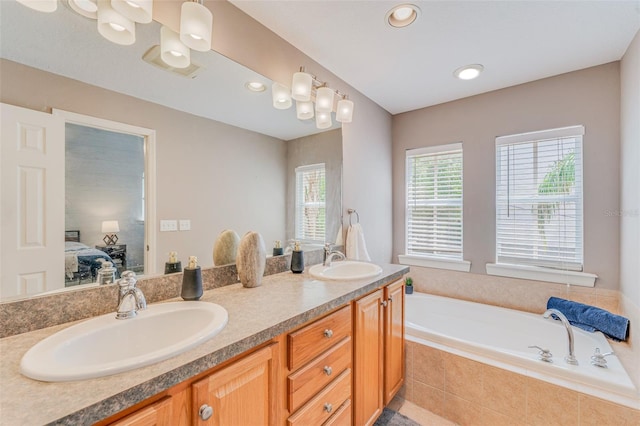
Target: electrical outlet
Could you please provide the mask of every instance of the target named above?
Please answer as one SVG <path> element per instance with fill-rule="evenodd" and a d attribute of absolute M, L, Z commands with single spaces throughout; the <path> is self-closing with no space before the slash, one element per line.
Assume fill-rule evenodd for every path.
<path fill-rule="evenodd" d="M 189 219 L 183 219 L 179 220 L 179 230 L 182 231 L 187 231 L 191 229 L 191 224 Z"/>
<path fill-rule="evenodd" d="M 161 220 L 160 223 L 160 231 L 163 232 L 177 231 L 178 229 L 178 225 L 176 220 Z"/>

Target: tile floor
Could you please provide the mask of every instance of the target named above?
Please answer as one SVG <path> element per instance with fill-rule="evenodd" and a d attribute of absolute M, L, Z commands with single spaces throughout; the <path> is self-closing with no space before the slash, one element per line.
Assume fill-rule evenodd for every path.
<path fill-rule="evenodd" d="M 456 424 L 435 414 L 412 403 L 398 396 L 396 396 L 388 405 L 387 407 L 400 413 L 423 426 L 455 426 Z"/>

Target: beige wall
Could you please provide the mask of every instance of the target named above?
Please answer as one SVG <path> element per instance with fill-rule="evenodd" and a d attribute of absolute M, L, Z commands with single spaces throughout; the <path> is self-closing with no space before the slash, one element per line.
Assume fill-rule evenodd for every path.
<path fill-rule="evenodd" d="M 373 261 L 380 262 L 390 262 L 392 252 L 391 115 L 379 106 L 284 40 L 225 0 L 204 2 L 214 15 L 212 46 L 214 50 L 274 81 L 289 85 L 293 74 L 303 65 L 321 80 L 329 82 L 331 87 L 348 94 L 355 104 L 353 123 L 343 124 L 343 217 L 349 224 L 345 209 L 354 208 L 358 210 L 364 230 L 368 249 Z M 173 0 L 154 3 L 154 19 L 174 29 L 179 28 L 179 9 L 182 1 Z"/>
<path fill-rule="evenodd" d="M 582 124 L 586 129 L 584 140 L 584 213 L 585 271 L 599 275 L 596 286 L 600 288 L 617 289 L 619 277 L 619 216 L 605 214 L 619 209 L 619 182 L 620 88 L 619 63 L 616 62 L 553 77 L 402 114 L 393 117 L 393 167 L 394 257 L 404 252 L 405 222 L 404 162 L 406 149 L 462 141 L 464 152 L 464 259 L 472 262 L 471 272 L 484 274 L 486 263 L 495 262 L 495 136 L 505 135 Z"/>
<path fill-rule="evenodd" d="M 640 32 L 638 32 L 623 58 L 621 62 L 621 210 L 622 214 L 621 219 L 621 292 L 638 307 L 640 306 L 640 167 Z"/>
<path fill-rule="evenodd" d="M 190 255 L 198 256 L 201 266 L 212 266 L 212 248 L 216 237 L 223 229 L 233 229 L 241 235 L 250 230 L 260 232 L 266 242 L 285 238 L 286 142 L 267 136 L 192 115 L 4 60 L 1 60 L 0 101 L 6 103 L 45 112 L 56 108 L 156 130 L 157 156 L 157 219 L 191 219 L 191 231 L 157 233 L 157 267 L 162 273 L 169 251 L 177 251 L 184 265 Z M 250 159 L 259 159 L 248 164 Z"/>

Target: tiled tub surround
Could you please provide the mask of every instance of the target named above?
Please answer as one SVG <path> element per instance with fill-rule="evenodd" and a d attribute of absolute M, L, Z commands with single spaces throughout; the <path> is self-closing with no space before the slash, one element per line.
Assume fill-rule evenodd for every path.
<path fill-rule="evenodd" d="M 87 318 L 115 311 L 117 307 L 118 292 L 116 284 L 103 286 L 91 285 L 79 288 L 74 287 L 55 293 L 38 295 L 25 300 L 0 302 L 0 338 Z M 143 277 L 138 280 L 138 286 L 143 292 L 148 303 L 152 303 L 177 297 L 181 294 L 182 280 L 183 273 Z M 228 265 L 202 268 L 204 291 L 233 284 L 238 282 L 236 265 Z M 290 269 L 291 253 L 280 256 L 267 258 L 265 276 L 280 273 Z M 323 249 L 305 251 L 305 265 L 312 265 L 323 262 Z"/>
<path fill-rule="evenodd" d="M 98 379 L 64 383 L 44 383 L 25 378 L 19 372 L 19 362 L 24 353 L 36 342 L 72 324 L 61 325 L 0 339 L 0 381 L 2 385 L 0 396 L 0 425 L 89 424 L 127 408 L 275 337 L 284 332 L 402 277 L 408 271 L 407 267 L 396 265 L 383 265 L 382 275 L 373 279 L 344 282 L 326 282 L 311 279 L 307 272 L 300 274 L 285 272 L 264 277 L 262 286 L 255 288 L 244 288 L 238 283 L 206 291 L 201 300 L 217 303 L 226 308 L 229 314 L 229 322 L 223 331 L 212 339 L 191 350 L 150 366 Z M 35 409 L 33 401 L 39 401 Z"/>
<path fill-rule="evenodd" d="M 630 319 L 630 334 L 627 342 L 609 342 L 636 386 L 640 390 L 640 338 L 633 336 L 640 328 L 640 308 L 622 296 L 616 290 L 597 288 L 589 288 L 478 274 L 412 266 L 410 275 L 413 279 L 415 291 L 481 303 L 529 312 L 542 314 L 545 310 L 547 301 L 551 296 L 559 297 L 599 307 L 614 313 L 625 316 Z"/>
<path fill-rule="evenodd" d="M 640 422 L 640 411 L 610 402 L 537 379 L 499 368 L 422 344 L 406 340 L 406 382 L 400 394 L 407 400 L 436 414 L 462 425 L 484 426 L 545 425 L 579 426 L 586 425 L 637 426 Z"/>

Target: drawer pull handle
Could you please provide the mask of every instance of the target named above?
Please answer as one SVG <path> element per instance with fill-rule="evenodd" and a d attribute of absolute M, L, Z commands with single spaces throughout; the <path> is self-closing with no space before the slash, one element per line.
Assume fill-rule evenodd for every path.
<path fill-rule="evenodd" d="M 332 368 L 329 366 L 325 366 L 323 369 L 324 373 L 328 376 L 330 376 L 332 373 Z"/>
<path fill-rule="evenodd" d="M 324 411 L 328 412 L 326 413 L 331 413 L 333 408 L 331 403 L 325 403 L 324 406 Z"/>
<path fill-rule="evenodd" d="M 205 421 L 209 419 L 213 415 L 213 411 L 214 411 L 212 407 L 206 404 L 203 404 L 199 409 L 199 415 L 201 419 Z"/>
<path fill-rule="evenodd" d="M 330 329 L 325 329 L 323 333 L 323 335 L 327 338 L 331 338 L 333 335 L 333 331 Z"/>
<path fill-rule="evenodd" d="M 388 303 L 386 300 L 383 300 L 381 303 L 381 304 L 383 307 L 387 307 Z"/>

